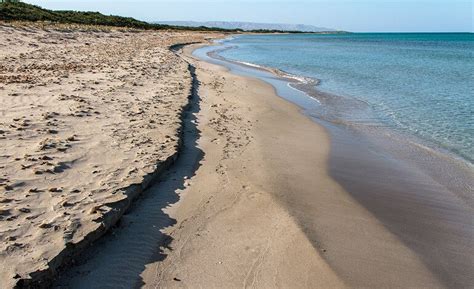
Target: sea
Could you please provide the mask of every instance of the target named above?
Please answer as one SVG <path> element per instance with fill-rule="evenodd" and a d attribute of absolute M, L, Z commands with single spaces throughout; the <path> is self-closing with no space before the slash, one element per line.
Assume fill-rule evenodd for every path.
<path fill-rule="evenodd" d="M 472 165 L 474 161 L 474 34 L 470 33 L 349 33 L 345 34 L 303 34 L 239 35 L 228 38 L 220 42 L 218 48 L 213 49 L 216 57 L 249 66 L 275 69 L 287 75 L 306 82 L 313 89 L 322 93 L 307 94 L 319 101 L 319 112 L 314 110 L 313 114 L 329 121 L 356 126 L 386 128 L 408 136 L 432 149 L 446 151 Z"/>

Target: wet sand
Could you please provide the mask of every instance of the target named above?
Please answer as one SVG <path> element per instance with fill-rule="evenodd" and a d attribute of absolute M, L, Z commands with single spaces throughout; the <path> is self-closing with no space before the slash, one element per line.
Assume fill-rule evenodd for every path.
<path fill-rule="evenodd" d="M 330 176 L 359 204 L 393 236 L 400 244 L 412 253 L 444 288 L 470 288 L 474 283 L 473 273 L 474 243 L 473 211 L 469 203 L 454 192 L 437 179 L 434 179 L 423 170 L 391 155 L 365 138 L 360 138 L 341 128 L 331 127 L 332 146 L 329 160 Z M 366 286 L 370 280 L 360 276 L 373 274 L 383 277 L 383 272 L 392 272 L 385 278 L 408 278 L 415 274 L 408 271 L 408 275 L 398 275 L 391 267 L 395 265 L 408 268 L 410 264 L 374 235 L 369 239 L 365 234 L 368 224 L 355 217 L 335 225 L 349 230 L 357 228 L 351 235 L 350 243 L 334 234 L 320 240 L 338 249 L 327 261 L 343 276 L 347 276 L 355 286 Z M 432 287 L 419 282 L 405 283 L 409 287 Z M 359 260 L 366 260 L 366 265 L 361 268 Z M 396 279 L 392 279 L 393 284 L 401 283 Z M 312 236 L 318 236 L 318 232 L 312 232 Z M 380 274 L 374 274 L 375 270 L 382 271 Z M 341 209 L 340 214 L 348 213 Z M 380 286 L 376 282 L 372 286 Z M 338 210 L 332 210 L 336 215 Z"/>

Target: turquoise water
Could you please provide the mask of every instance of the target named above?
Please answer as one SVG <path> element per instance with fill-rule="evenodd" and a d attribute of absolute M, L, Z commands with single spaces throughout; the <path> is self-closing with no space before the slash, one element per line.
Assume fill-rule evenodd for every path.
<path fill-rule="evenodd" d="M 239 36 L 226 42 L 232 49 L 221 51 L 220 55 L 228 59 L 277 68 L 293 74 L 316 78 L 321 81 L 317 88 L 330 93 L 359 100 L 367 105 L 367 119 L 375 117 L 382 124 L 407 132 L 453 152 L 472 163 L 474 159 L 473 139 L 474 135 L 474 35 L 469 33 L 447 34 L 402 34 L 389 34 L 365 33 L 363 34 L 323 35 L 300 34 L 292 35 L 251 35 Z"/>

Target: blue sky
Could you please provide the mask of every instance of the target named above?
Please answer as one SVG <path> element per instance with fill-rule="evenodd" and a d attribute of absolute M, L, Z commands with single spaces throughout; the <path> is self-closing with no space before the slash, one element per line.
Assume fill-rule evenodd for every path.
<path fill-rule="evenodd" d="M 39 5 L 46 8 L 100 11 L 105 14 L 110 14 L 128 16 L 147 21 L 168 20 L 221 21 L 241 21 L 304 24 L 308 24 L 356 32 L 440 32 L 461 31 L 473 32 L 473 18 L 474 10 L 472 1 L 458 0 L 400 0 L 396 1 L 376 0 L 355 1 L 351 0 L 299 0 L 294 1 L 286 0 L 193 0 L 100 0 L 27 0 L 26 2 Z"/>

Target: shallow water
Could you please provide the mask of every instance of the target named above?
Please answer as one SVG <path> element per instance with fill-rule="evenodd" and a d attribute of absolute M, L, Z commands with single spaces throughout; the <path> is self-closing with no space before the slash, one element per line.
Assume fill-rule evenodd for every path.
<path fill-rule="evenodd" d="M 447 188 L 450 192 L 466 202 L 470 206 L 474 209 L 474 196 L 471 191 L 474 187 L 473 168 L 472 161 L 448 150 L 434 141 L 426 141 L 408 130 L 389 124 L 387 120 L 377 116 L 373 108 L 363 101 L 357 99 L 324 92 L 312 86 L 313 82 L 295 80 L 294 75 L 284 74 L 280 76 L 271 69 L 240 61 L 233 61 L 220 56 L 232 46 L 225 39 L 214 46 L 203 47 L 194 51 L 195 56 L 206 61 L 227 67 L 232 73 L 249 77 L 256 77 L 272 85 L 279 96 L 298 105 L 304 113 L 326 128 L 331 135 L 333 146 L 339 142 L 362 143 L 361 147 L 366 147 L 378 154 L 381 158 L 390 159 L 395 159 L 402 164 L 410 166 L 415 171 L 421 171 L 433 181 Z M 472 133 L 467 132 L 467 136 L 472 138 Z M 353 153 L 360 153 L 355 150 Z"/>
<path fill-rule="evenodd" d="M 344 120 L 363 125 L 366 124 L 388 126 L 421 138 L 431 144 L 450 151 L 472 163 L 474 159 L 474 83 L 473 79 L 474 63 L 474 35 L 469 33 L 449 34 L 396 33 L 398 34 L 362 34 L 322 35 L 305 34 L 301 35 L 252 35 L 238 36 L 224 43 L 233 49 L 223 50 L 218 54 L 228 59 L 277 68 L 293 74 L 317 78 L 321 81 L 317 89 L 342 96 L 341 100 L 357 100 L 364 104 L 355 111 L 351 106 L 338 106 L 336 96 L 331 102 L 333 113 Z"/>

